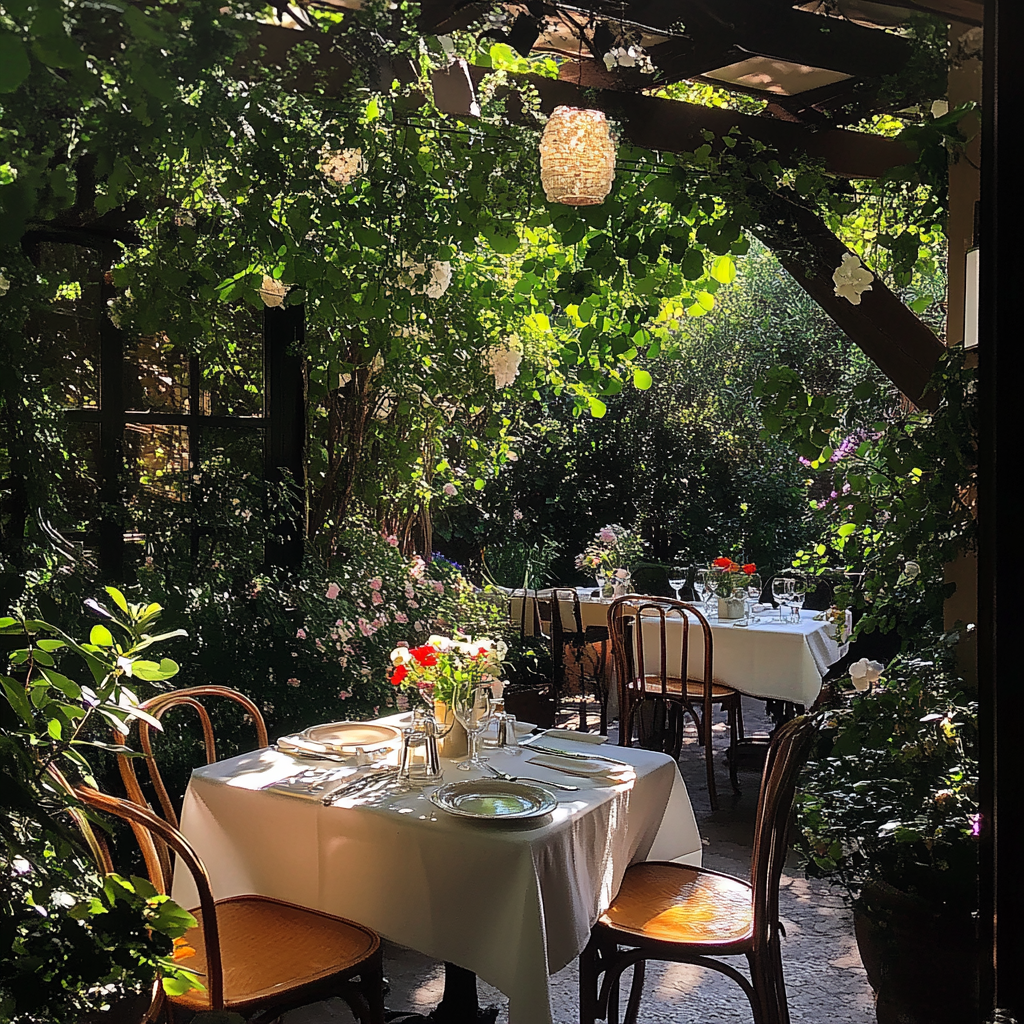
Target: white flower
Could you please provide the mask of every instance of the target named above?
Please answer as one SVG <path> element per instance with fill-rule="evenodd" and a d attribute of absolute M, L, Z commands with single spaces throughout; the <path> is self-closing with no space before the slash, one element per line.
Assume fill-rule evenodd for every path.
<path fill-rule="evenodd" d="M 453 644 L 450 638 L 434 634 L 428 637 L 427 644 L 442 653 L 446 653 L 452 649 Z"/>
<path fill-rule="evenodd" d="M 867 690 L 870 684 L 877 682 L 884 670 L 884 664 L 864 658 L 850 665 L 849 673 L 854 686 L 859 691 Z"/>
<path fill-rule="evenodd" d="M 451 497 L 457 495 L 457 489 L 455 485 L 449 482 L 444 485 L 443 489 L 443 493 Z"/>
<path fill-rule="evenodd" d="M 904 568 L 904 574 L 908 580 L 913 580 L 921 573 L 920 565 L 915 561 L 906 561 Z"/>
<path fill-rule="evenodd" d="M 414 659 L 408 647 L 399 647 L 391 651 L 390 658 L 393 665 L 409 665 Z"/>
<path fill-rule="evenodd" d="M 360 148 L 352 148 L 340 150 L 330 150 L 325 146 L 321 151 L 321 159 L 318 168 L 324 176 L 340 186 L 345 186 L 366 172 L 367 167 Z"/>
<path fill-rule="evenodd" d="M 403 261 L 398 283 L 412 294 L 421 294 L 433 299 L 441 297 L 448 289 L 452 280 L 452 267 L 449 261 L 433 261 L 428 264 L 416 263 L 407 263 Z"/>
<path fill-rule="evenodd" d="M 6 277 L 2 271 L 0 271 L 0 297 L 6 295 L 11 286 L 11 282 Z"/>
<path fill-rule="evenodd" d="M 511 450 L 507 452 L 506 457 L 509 461 L 514 462 L 518 461 L 519 455 L 514 451 Z"/>
<path fill-rule="evenodd" d="M 629 575 L 629 571 L 624 568 L 616 569 L 614 574 L 617 579 L 623 580 L 627 579 Z"/>
<path fill-rule="evenodd" d="M 279 307 L 283 305 L 289 286 L 267 275 L 263 275 L 261 287 L 257 290 L 266 307 Z"/>
<path fill-rule="evenodd" d="M 634 68 L 643 73 L 650 74 L 655 70 L 653 63 L 643 47 L 636 45 L 614 47 L 605 54 L 603 58 L 606 67 L 609 72 L 616 66 Z"/>
<path fill-rule="evenodd" d="M 502 389 L 512 384 L 519 373 L 519 366 L 522 360 L 522 353 L 516 350 L 502 346 L 493 346 L 483 355 L 484 363 L 488 371 L 494 376 L 496 388 Z"/>
<path fill-rule="evenodd" d="M 871 290 L 874 274 L 865 268 L 858 257 L 851 253 L 845 253 L 840 264 L 833 273 L 834 289 L 836 295 L 847 299 L 852 305 L 860 305 L 863 292 Z"/>

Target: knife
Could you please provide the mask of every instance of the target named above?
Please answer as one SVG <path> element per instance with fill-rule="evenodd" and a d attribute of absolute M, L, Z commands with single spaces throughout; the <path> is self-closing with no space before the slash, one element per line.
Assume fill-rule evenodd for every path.
<path fill-rule="evenodd" d="M 549 747 L 535 743 L 529 743 L 529 749 L 577 760 L 599 760 L 613 764 L 631 768 L 636 767 L 626 762 L 597 754 L 573 752 Z"/>

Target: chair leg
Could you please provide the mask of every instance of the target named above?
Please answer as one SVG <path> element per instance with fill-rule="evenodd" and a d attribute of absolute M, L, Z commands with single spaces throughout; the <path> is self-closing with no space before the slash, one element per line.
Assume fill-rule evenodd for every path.
<path fill-rule="evenodd" d="M 790 1019 L 778 932 L 776 930 L 769 943 L 767 962 L 765 968 L 772 990 L 773 995 L 771 1009 L 778 1024 L 790 1024 Z"/>
<path fill-rule="evenodd" d="M 731 705 L 729 709 L 730 744 L 729 751 L 730 780 L 734 792 L 737 796 L 741 793 L 738 783 L 737 775 L 738 745 L 738 732 L 737 717 L 739 713 L 738 702 Z"/>
<path fill-rule="evenodd" d="M 712 721 L 710 712 L 706 710 L 702 717 L 701 728 L 698 735 L 703 734 L 705 752 L 706 770 L 710 802 L 712 811 L 717 811 L 719 807 L 714 772 L 712 733 Z"/>
<path fill-rule="evenodd" d="M 377 951 L 364 967 L 360 975 L 360 989 L 365 999 L 368 1010 L 367 1024 L 385 1024 L 383 950 L 378 947 Z"/>
<path fill-rule="evenodd" d="M 742 698 L 738 697 L 736 704 L 736 710 L 738 729 L 738 734 L 740 741 L 745 740 L 744 726 L 742 712 Z"/>
<path fill-rule="evenodd" d="M 626 1012 L 624 1024 L 637 1024 L 645 975 L 645 960 L 639 960 L 634 965 L 629 997 Z"/>
<path fill-rule="evenodd" d="M 591 936 L 586 947 L 580 956 L 579 967 L 579 990 L 580 1024 L 596 1024 L 599 1014 L 599 946 L 595 937 Z"/>
<path fill-rule="evenodd" d="M 748 953 L 747 958 L 753 990 L 753 995 L 747 994 L 750 1002 L 754 1024 L 777 1024 L 770 1015 L 768 994 L 766 990 L 766 978 L 763 968 L 762 957 L 755 953 Z"/>

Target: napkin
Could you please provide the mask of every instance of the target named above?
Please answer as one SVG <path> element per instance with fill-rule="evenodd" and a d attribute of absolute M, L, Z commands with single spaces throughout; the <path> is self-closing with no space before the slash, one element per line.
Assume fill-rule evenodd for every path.
<path fill-rule="evenodd" d="M 311 741 L 298 734 L 292 734 L 280 737 L 276 744 L 279 751 L 295 756 L 327 757 L 338 760 L 349 760 L 322 744 Z"/>
<path fill-rule="evenodd" d="M 617 765 L 605 761 L 568 758 L 540 753 L 535 753 L 526 763 L 555 770 L 562 774 L 570 774 L 592 778 L 596 781 L 604 781 L 616 783 L 629 780 L 635 776 L 635 770 L 630 765 Z"/>

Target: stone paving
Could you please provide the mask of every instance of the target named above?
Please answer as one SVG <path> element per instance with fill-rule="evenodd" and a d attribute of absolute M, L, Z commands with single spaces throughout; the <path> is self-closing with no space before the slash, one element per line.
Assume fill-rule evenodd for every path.
<path fill-rule="evenodd" d="M 806 880 L 792 854 L 781 882 L 780 909 L 787 936 L 783 941 L 783 959 L 791 1017 L 794 1024 L 871 1024 L 874 1020 L 873 1000 L 853 937 L 852 919 L 839 891 L 817 880 Z M 712 814 L 706 792 L 702 754 L 691 725 L 680 763 L 705 844 L 705 866 L 749 878 L 749 857 L 759 778 L 756 770 L 740 771 L 741 797 L 733 796 L 723 758 L 728 739 L 724 721 L 715 724 L 720 810 Z M 647 1024 L 710 1024 L 751 1021 L 750 1008 L 740 988 L 724 976 L 689 965 L 650 963 L 640 1017 Z M 390 1009 L 427 1011 L 440 1000 L 443 984 L 443 965 L 406 948 L 386 945 L 386 972 L 392 988 L 386 1003 Z M 551 979 L 555 1024 L 574 1024 L 579 1019 L 576 964 L 570 965 Z M 354 1018 L 340 1000 L 331 1000 L 288 1013 L 282 1024 L 352 1024 Z M 743 713 L 748 735 L 768 731 L 763 704 L 744 698 Z M 507 1022 L 507 1005 L 500 993 L 480 982 L 480 1005 L 499 1004 L 498 1024 Z M 742 958 L 732 962 L 745 966 Z"/>

